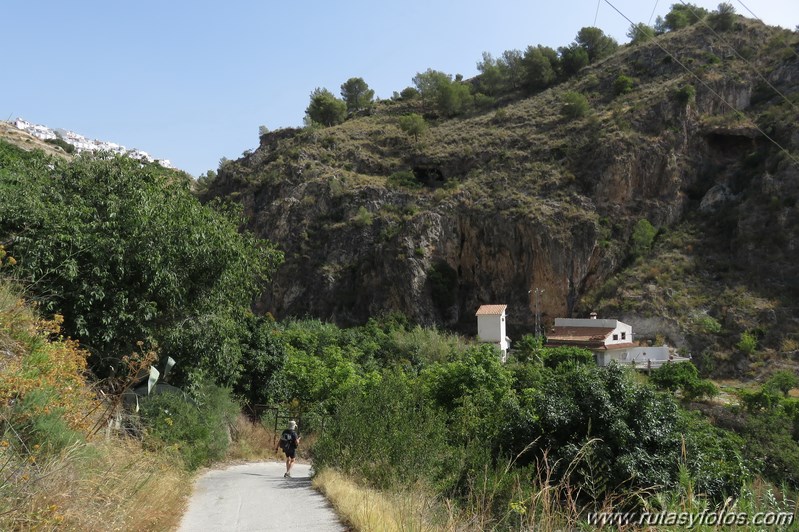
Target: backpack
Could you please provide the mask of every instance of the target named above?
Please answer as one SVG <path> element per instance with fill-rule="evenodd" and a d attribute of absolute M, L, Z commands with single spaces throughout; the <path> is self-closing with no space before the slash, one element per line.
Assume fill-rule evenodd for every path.
<path fill-rule="evenodd" d="M 280 449 L 284 451 L 290 451 L 292 444 L 292 436 L 291 432 L 283 432 L 280 439 L 279 444 Z"/>

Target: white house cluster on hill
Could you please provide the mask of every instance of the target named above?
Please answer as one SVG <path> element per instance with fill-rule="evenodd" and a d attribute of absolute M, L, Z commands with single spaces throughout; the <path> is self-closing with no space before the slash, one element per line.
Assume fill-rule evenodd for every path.
<path fill-rule="evenodd" d="M 507 352 L 510 345 L 510 341 L 506 334 L 506 313 L 507 305 L 481 305 L 476 312 L 478 324 L 478 337 L 481 342 L 494 344 L 498 347 L 501 353 L 502 362 L 505 362 L 507 358 Z"/>
<path fill-rule="evenodd" d="M 163 159 L 159 160 L 152 157 L 146 152 L 136 149 L 130 149 L 115 143 L 86 138 L 79 134 L 63 129 L 52 129 L 45 126 L 30 123 L 18 117 L 13 123 L 16 128 L 42 140 L 60 139 L 76 148 L 76 152 L 91 151 L 106 151 L 149 162 L 156 162 L 166 168 L 173 168 L 169 160 Z"/>
<path fill-rule="evenodd" d="M 668 362 L 682 362 L 690 359 L 672 354 L 667 346 L 653 347 L 639 346 L 633 342 L 632 326 L 615 319 L 597 319 L 593 312 L 590 319 L 556 318 L 554 326 L 547 338 L 546 345 L 551 347 L 560 346 L 582 347 L 593 352 L 597 365 L 606 366 L 612 361 L 641 368 L 656 368 Z"/>

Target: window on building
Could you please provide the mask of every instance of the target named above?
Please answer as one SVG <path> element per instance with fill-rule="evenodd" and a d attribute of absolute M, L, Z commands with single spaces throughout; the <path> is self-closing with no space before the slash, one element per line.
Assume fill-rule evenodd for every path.
<path fill-rule="evenodd" d="M 626 339 L 626 332 L 621 332 L 621 338 L 622 340 Z"/>
<path fill-rule="evenodd" d="M 614 342 L 616 340 L 618 340 L 618 334 L 613 334 L 613 338 Z"/>

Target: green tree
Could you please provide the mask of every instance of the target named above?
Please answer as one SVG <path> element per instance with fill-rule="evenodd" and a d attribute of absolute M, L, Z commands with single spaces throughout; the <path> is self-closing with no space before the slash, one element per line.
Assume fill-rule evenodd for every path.
<path fill-rule="evenodd" d="M 243 221 L 240 210 L 219 204 L 214 208 L 201 205 L 191 192 L 191 180 L 154 164 L 147 164 L 125 157 L 104 154 L 96 156 L 83 155 L 70 162 L 33 158 L 30 164 L 0 164 L 0 241 L 11 241 L 9 248 L 19 260 L 20 274 L 32 285 L 45 311 L 62 313 L 66 332 L 92 350 L 91 366 L 102 376 L 119 358 L 132 352 L 138 340 L 153 339 L 161 343 L 189 320 L 204 320 L 211 316 L 228 316 L 248 306 L 283 256 L 267 242 L 238 231 Z M 201 348 L 178 361 L 186 369 L 203 357 L 214 358 L 218 353 Z M 206 364 L 210 368 L 227 366 L 221 360 Z"/>
<path fill-rule="evenodd" d="M 769 377 L 764 385 L 764 387 L 772 390 L 779 391 L 782 395 L 787 397 L 790 390 L 799 387 L 799 379 L 792 371 L 786 370 L 777 370 Z"/>
<path fill-rule="evenodd" d="M 689 26 L 698 22 L 708 15 L 708 10 L 689 3 L 683 4 L 673 4 L 669 12 L 662 21 L 662 26 L 665 31 L 675 31 Z"/>
<path fill-rule="evenodd" d="M 331 126 L 339 124 L 344 121 L 347 109 L 345 102 L 337 98 L 329 91 L 323 88 L 317 88 L 311 93 L 309 106 L 305 109 L 307 118 L 311 123 L 315 123 L 327 126 Z"/>
<path fill-rule="evenodd" d="M 399 118 L 399 126 L 402 131 L 408 135 L 413 136 L 414 140 L 418 142 L 419 138 L 427 129 L 427 123 L 421 115 L 412 112 L 411 114 L 405 115 Z"/>
<path fill-rule="evenodd" d="M 501 57 L 497 59 L 497 66 L 499 70 L 501 78 L 508 90 L 515 90 L 521 87 L 524 76 L 524 69 L 522 63 L 523 54 L 518 50 L 505 50 Z"/>
<path fill-rule="evenodd" d="M 648 253 L 651 248 L 658 230 L 646 219 L 642 217 L 635 225 L 631 237 L 631 247 L 630 252 L 633 257 L 640 257 Z"/>
<path fill-rule="evenodd" d="M 656 34 L 656 29 L 644 23 L 631 24 L 626 34 L 630 41 L 631 44 L 637 44 L 649 41 L 654 38 Z"/>
<path fill-rule="evenodd" d="M 439 89 L 437 101 L 437 108 L 440 113 L 448 117 L 453 117 L 464 113 L 471 109 L 473 105 L 473 98 L 469 85 L 461 82 L 444 83 Z"/>
<path fill-rule="evenodd" d="M 463 113 L 471 107 L 473 101 L 470 90 L 468 85 L 460 81 L 453 81 L 451 76 L 442 72 L 429 69 L 425 72 L 417 74 L 412 80 L 418 89 L 422 99 L 424 110 L 429 111 L 434 109 L 440 114 L 450 117 Z"/>
<path fill-rule="evenodd" d="M 588 53 L 586 49 L 576 44 L 573 44 L 567 47 L 560 47 L 558 50 L 560 58 L 561 71 L 563 76 L 568 78 L 575 75 L 583 68 L 589 64 L 589 60 Z"/>
<path fill-rule="evenodd" d="M 402 90 L 399 94 L 400 98 L 405 101 L 413 99 L 419 97 L 419 91 L 414 87 L 409 86 Z"/>
<path fill-rule="evenodd" d="M 412 80 L 418 91 L 421 97 L 423 108 L 429 111 L 438 104 L 439 99 L 439 95 L 443 87 L 449 86 L 452 82 L 451 76 L 443 72 L 434 70 L 428 68 L 425 72 L 416 74 Z"/>
<path fill-rule="evenodd" d="M 485 94 L 493 96 L 499 92 L 502 84 L 502 75 L 496 61 L 489 52 L 483 52 L 481 61 L 477 63 L 477 69 L 480 73 L 478 80 L 480 88 Z"/>
<path fill-rule="evenodd" d="M 522 59 L 522 65 L 524 73 L 523 86 L 531 93 L 545 89 L 553 84 L 557 75 L 558 61 L 557 52 L 551 48 L 540 46 L 535 47 L 529 46 L 526 50 Z"/>
<path fill-rule="evenodd" d="M 714 29 L 721 31 L 728 31 L 734 27 L 735 17 L 735 9 L 733 5 L 727 2 L 723 2 L 718 5 L 718 9 L 709 16 L 709 22 Z"/>
<path fill-rule="evenodd" d="M 561 114 L 568 119 L 576 119 L 584 116 L 588 113 L 589 107 L 587 98 L 582 94 L 578 92 L 567 92 L 562 97 Z"/>
<path fill-rule="evenodd" d="M 354 77 L 349 79 L 341 85 L 341 95 L 346 105 L 346 109 L 348 113 L 353 113 L 361 110 L 368 109 L 373 105 L 374 95 L 374 90 L 370 89 L 367 83 L 361 77 Z"/>
<path fill-rule="evenodd" d="M 585 49 L 588 55 L 589 63 L 593 63 L 611 55 L 618 49 L 618 42 L 613 38 L 604 34 L 601 29 L 594 27 L 584 27 L 579 30 L 575 43 Z"/>

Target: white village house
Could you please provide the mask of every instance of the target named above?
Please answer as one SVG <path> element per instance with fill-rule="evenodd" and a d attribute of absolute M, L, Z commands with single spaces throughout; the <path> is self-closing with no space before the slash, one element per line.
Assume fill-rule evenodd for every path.
<path fill-rule="evenodd" d="M 593 312 L 590 319 L 568 318 L 556 318 L 554 326 L 547 338 L 546 346 L 571 346 L 584 348 L 593 352 L 597 365 L 606 366 L 612 361 L 623 364 L 646 369 L 654 369 L 666 363 L 688 361 L 688 358 L 674 355 L 668 346 L 652 347 L 639 346 L 633 342 L 632 326 L 615 319 L 597 319 Z"/>
<path fill-rule="evenodd" d="M 479 341 L 496 345 L 499 349 L 501 353 L 501 359 L 504 363 L 507 358 L 507 354 L 510 344 L 510 340 L 506 335 L 506 313 L 507 305 L 495 305 L 481 305 L 476 312 L 478 331 L 478 337 Z"/>

